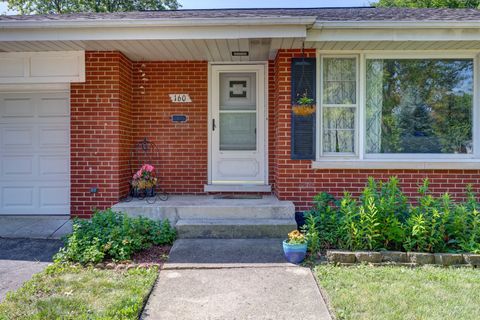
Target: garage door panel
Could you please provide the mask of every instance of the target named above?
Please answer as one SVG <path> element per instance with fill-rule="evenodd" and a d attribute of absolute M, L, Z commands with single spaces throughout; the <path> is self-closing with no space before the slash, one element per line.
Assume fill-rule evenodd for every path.
<path fill-rule="evenodd" d="M 39 193 L 40 205 L 43 207 L 63 207 L 68 206 L 69 202 L 69 188 L 68 185 L 58 186 L 39 187 Z"/>
<path fill-rule="evenodd" d="M 65 126 L 61 127 L 57 126 L 53 127 L 54 126 L 41 126 L 39 129 L 39 144 L 40 148 L 49 147 L 68 147 L 69 143 L 69 128 Z"/>
<path fill-rule="evenodd" d="M 2 146 L 7 148 L 14 147 L 23 147 L 32 148 L 34 141 L 34 128 L 30 127 L 5 127 L 1 129 L 2 135 Z"/>
<path fill-rule="evenodd" d="M 39 117 L 69 117 L 69 107 L 67 98 L 49 97 L 40 99 L 39 106 Z"/>
<path fill-rule="evenodd" d="M 1 177 L 4 177 L 8 179 L 8 177 L 15 178 L 17 175 L 33 177 L 34 161 L 34 155 L 28 155 L 26 156 L 3 156 L 1 160 Z"/>
<path fill-rule="evenodd" d="M 0 116 L 3 118 L 15 118 L 22 117 L 20 118 L 28 117 L 32 118 L 35 117 L 36 109 L 36 104 L 32 98 L 5 98 L 1 100 Z"/>
<path fill-rule="evenodd" d="M 35 199 L 35 188 L 26 186 L 6 186 L 1 189 L 3 204 L 2 208 L 7 210 L 11 208 L 22 209 L 34 209 Z"/>
<path fill-rule="evenodd" d="M 56 176 L 57 178 L 62 177 L 68 180 L 69 170 L 69 165 L 70 167 L 69 159 L 63 155 L 58 156 L 39 156 L 39 172 L 41 176 Z"/>
<path fill-rule="evenodd" d="M 69 214 L 70 208 L 70 140 L 69 93 L 36 92 L 34 93 L 0 93 L 0 214 Z"/>

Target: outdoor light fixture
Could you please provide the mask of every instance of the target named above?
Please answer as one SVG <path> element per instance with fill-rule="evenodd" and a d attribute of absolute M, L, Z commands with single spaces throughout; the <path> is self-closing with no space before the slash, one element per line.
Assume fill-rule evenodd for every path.
<path fill-rule="evenodd" d="M 247 51 L 232 51 L 231 55 L 234 56 L 249 56 L 249 52 Z"/>

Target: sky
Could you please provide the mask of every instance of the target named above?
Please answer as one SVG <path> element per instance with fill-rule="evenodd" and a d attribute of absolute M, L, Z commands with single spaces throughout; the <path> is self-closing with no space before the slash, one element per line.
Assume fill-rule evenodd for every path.
<path fill-rule="evenodd" d="M 260 8 L 277 8 L 300 7 L 338 7 L 361 6 L 367 6 L 374 0 L 231 0 L 227 1 L 223 0 L 178 0 L 182 5 L 182 9 L 232 8 L 251 8 L 255 7 Z M 0 0 L 0 14 L 13 14 L 7 11 L 7 4 Z"/>

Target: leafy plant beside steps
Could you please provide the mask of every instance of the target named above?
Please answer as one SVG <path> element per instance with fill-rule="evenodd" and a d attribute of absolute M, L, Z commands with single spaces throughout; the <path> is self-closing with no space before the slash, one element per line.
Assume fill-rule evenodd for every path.
<path fill-rule="evenodd" d="M 73 233 L 66 238 L 65 246 L 59 251 L 55 257 L 55 261 L 65 261 L 78 262 L 83 264 L 100 262 L 105 259 L 110 259 L 120 261 L 130 259 L 133 253 L 146 249 L 154 245 L 163 245 L 172 244 L 176 236 L 175 230 L 171 226 L 168 220 L 161 221 L 157 221 L 142 217 L 130 217 L 123 213 L 114 212 L 110 209 L 102 211 L 97 211 L 90 220 L 75 219 L 73 223 Z"/>
<path fill-rule="evenodd" d="M 417 203 L 409 204 L 407 198 L 400 189 L 399 182 L 396 177 L 391 177 L 387 182 L 377 181 L 370 177 L 360 197 L 356 199 L 347 193 L 339 200 L 326 193 L 320 193 L 314 197 L 315 206 L 312 210 L 306 213 L 306 223 L 303 229 L 309 242 L 309 251 L 315 253 L 322 249 L 329 249 L 333 248 L 349 250 L 397 250 L 427 252 L 463 252 L 480 253 L 480 220 L 479 205 L 470 185 L 466 189 L 467 200 L 463 202 L 454 202 L 447 193 L 439 197 L 435 197 L 428 192 L 428 179 L 424 180 L 418 191 L 420 196 Z"/>

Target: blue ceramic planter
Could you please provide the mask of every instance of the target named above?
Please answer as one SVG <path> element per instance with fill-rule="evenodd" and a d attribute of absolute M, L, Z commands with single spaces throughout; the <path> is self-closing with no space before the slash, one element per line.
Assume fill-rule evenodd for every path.
<path fill-rule="evenodd" d="M 302 262 L 305 258 L 307 249 L 307 244 L 291 244 L 287 243 L 287 240 L 283 240 L 283 247 L 285 258 L 291 263 L 298 264 Z"/>

